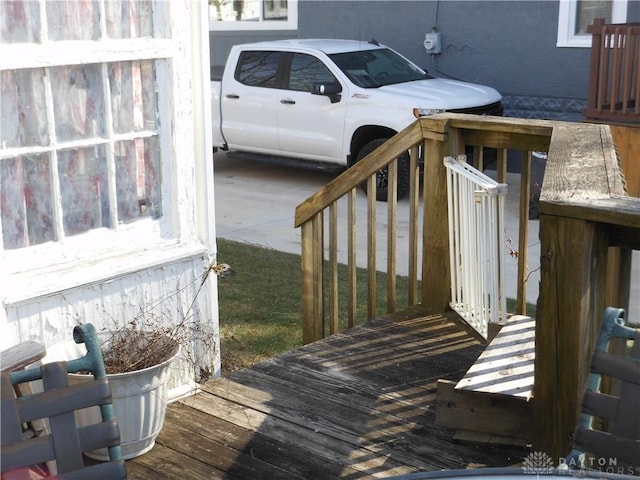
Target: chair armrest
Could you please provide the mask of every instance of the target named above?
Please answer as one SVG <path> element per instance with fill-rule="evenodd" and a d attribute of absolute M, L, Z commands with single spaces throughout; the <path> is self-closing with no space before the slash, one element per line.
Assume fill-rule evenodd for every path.
<path fill-rule="evenodd" d="M 1 352 L 0 353 L 0 372 L 20 370 L 44 357 L 46 353 L 46 348 L 42 345 L 33 341 L 25 341 Z"/>

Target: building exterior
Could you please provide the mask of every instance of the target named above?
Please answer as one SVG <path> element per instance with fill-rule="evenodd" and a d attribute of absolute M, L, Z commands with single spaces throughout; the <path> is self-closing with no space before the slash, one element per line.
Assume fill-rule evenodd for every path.
<path fill-rule="evenodd" d="M 609 23 L 640 22 L 640 3 L 636 0 L 539 0 L 535 1 L 391 0 L 372 1 L 356 0 L 239 1 L 210 0 L 210 40 L 212 65 L 223 65 L 230 46 L 236 43 L 279 38 L 346 38 L 366 41 L 373 38 L 399 51 L 434 74 L 492 86 L 503 94 L 505 102 L 505 115 L 527 118 L 541 118 L 559 120 L 581 120 L 587 97 L 591 39 L 585 28 L 596 18 L 605 18 Z M 435 32 L 441 35 L 441 54 L 427 53 L 424 44 L 425 34 Z M 231 14 L 246 9 L 246 16 Z M 220 14 L 213 4 L 220 4 Z"/>
<path fill-rule="evenodd" d="M 35 340 L 48 346 L 70 339 L 74 324 L 92 322 L 100 332 L 147 319 L 171 326 L 186 319 L 206 329 L 216 341 L 205 351 L 195 338 L 183 347 L 197 355 L 197 366 L 182 362 L 172 382 L 176 396 L 190 388 L 203 372 L 219 373 L 217 286 L 215 275 L 205 275 L 216 259 L 208 62 L 208 15 L 206 3 L 183 0 L 35 1 L 0 1 L 0 299 L 0 350 L 24 340 Z"/>

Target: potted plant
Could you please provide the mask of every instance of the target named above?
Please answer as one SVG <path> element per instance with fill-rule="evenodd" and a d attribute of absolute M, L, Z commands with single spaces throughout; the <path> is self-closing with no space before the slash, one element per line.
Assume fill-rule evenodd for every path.
<path fill-rule="evenodd" d="M 152 449 L 163 425 L 167 407 L 168 387 L 172 366 L 178 357 L 199 369 L 199 381 L 207 380 L 209 373 L 208 369 L 203 369 L 190 346 L 196 339 L 205 350 L 215 348 L 215 334 L 193 319 L 193 303 L 177 323 L 163 321 L 162 315 L 158 316 L 156 308 L 168 298 L 141 307 L 139 312 L 126 326 L 107 329 L 98 333 L 108 379 L 112 393 L 114 415 L 119 423 L 122 454 L 124 459 L 131 459 Z M 43 361 L 67 360 L 84 355 L 86 351 L 84 345 L 69 341 L 52 346 Z M 96 406 L 76 413 L 78 424 L 83 425 L 98 423 L 101 414 Z M 220 277 L 234 273 L 227 264 L 217 264 L 210 270 Z M 104 449 L 86 453 L 86 455 L 97 460 L 108 460 L 108 451 Z M 86 381 L 89 375 L 70 374 L 70 383 Z"/>

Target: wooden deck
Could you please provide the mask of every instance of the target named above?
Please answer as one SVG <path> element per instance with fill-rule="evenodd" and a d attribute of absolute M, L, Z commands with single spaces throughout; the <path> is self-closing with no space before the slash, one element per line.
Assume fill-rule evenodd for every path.
<path fill-rule="evenodd" d="M 408 312 L 404 317 L 378 319 L 351 330 L 310 344 L 248 369 L 237 371 L 228 377 L 207 382 L 201 393 L 170 405 L 165 425 L 155 447 L 149 453 L 127 462 L 129 479 L 142 479 L 350 479 L 381 478 L 413 471 L 519 465 L 528 453 L 527 449 L 457 443 L 453 439 L 454 431 L 435 424 L 436 391 L 438 378 L 457 382 L 483 351 L 482 344 L 457 323 L 442 316 L 423 317 Z"/>

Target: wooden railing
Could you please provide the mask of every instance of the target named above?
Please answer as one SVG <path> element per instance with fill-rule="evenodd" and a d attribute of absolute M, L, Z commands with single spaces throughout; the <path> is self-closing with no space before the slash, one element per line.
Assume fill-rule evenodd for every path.
<path fill-rule="evenodd" d="M 410 151 L 409 231 L 408 276 L 408 306 L 418 303 L 418 270 L 419 266 L 418 235 L 419 223 L 418 200 L 420 177 L 418 155 L 423 139 L 419 122 L 415 123 L 391 139 L 297 207 L 294 226 L 302 227 L 301 238 L 302 248 L 303 342 L 308 343 L 339 331 L 339 318 L 346 318 L 346 327 L 353 327 L 358 322 L 357 274 L 357 191 L 362 182 L 367 182 L 366 221 L 366 254 L 367 282 L 366 317 L 360 320 L 372 319 L 377 313 L 377 269 L 376 246 L 377 234 L 376 171 L 388 167 L 387 235 L 387 259 L 386 266 L 387 280 L 386 311 L 391 312 L 396 311 L 396 274 L 397 268 L 396 231 L 398 207 L 397 196 L 397 157 L 406 151 Z M 339 313 L 338 282 L 338 206 L 345 198 L 347 204 L 343 230 L 346 234 L 347 303 L 346 313 Z M 325 270 L 325 217 L 328 218 L 328 266 Z"/>
<path fill-rule="evenodd" d="M 497 149 L 497 181 L 506 182 L 508 149 L 522 152 L 521 198 L 518 252 L 518 283 L 515 313 L 526 313 L 527 247 L 528 219 L 530 196 L 531 151 L 547 151 L 551 130 L 549 122 L 454 114 L 419 119 L 297 207 L 295 225 L 302 227 L 303 340 L 307 343 L 338 331 L 340 325 L 351 327 L 361 320 L 367 320 L 385 312 L 390 313 L 399 310 L 397 297 L 398 245 L 400 241 L 407 242 L 407 298 L 404 307 L 418 304 L 426 311 L 441 313 L 448 310 L 451 296 L 450 285 L 446 182 L 446 172 L 443 162 L 443 156 L 474 152 L 472 163 L 479 169 L 484 168 L 486 148 Z M 407 201 L 397 202 L 395 193 L 397 182 L 397 157 L 406 151 L 410 152 L 410 190 Z M 389 197 L 385 206 L 386 218 L 380 219 L 376 209 L 380 206 L 375 200 L 375 177 L 377 170 L 389 166 Z M 366 218 L 366 247 L 357 250 L 358 212 L 356 208 L 358 185 L 368 181 L 366 213 L 358 219 Z M 358 286 L 356 280 L 357 254 L 366 254 L 366 261 L 359 264 L 367 269 L 366 313 L 358 318 Z M 339 298 L 339 252 L 346 267 L 346 302 Z M 386 264 L 381 267 L 376 260 L 376 241 L 386 241 Z M 378 298 L 377 271 L 385 271 L 387 281 L 385 299 Z M 408 238 L 397 239 L 399 211 L 408 223 Z M 346 202 L 346 214 L 337 214 Z M 346 304 L 346 312 L 339 311 L 339 304 Z M 339 243 L 339 234 L 347 237 Z M 340 253 L 339 246 L 347 246 Z"/>
<path fill-rule="evenodd" d="M 570 437 L 578 422 L 580 406 L 603 313 L 608 305 L 628 309 L 630 296 L 632 250 L 640 250 L 640 199 L 628 196 L 609 125 L 569 124 L 554 126 L 540 201 L 541 278 L 536 317 L 536 336 L 534 406 L 538 448 L 556 458 L 566 456 L 570 447 Z M 628 319 L 638 325 L 640 319 Z"/>
<path fill-rule="evenodd" d="M 356 205 L 358 185 L 367 180 L 369 186 L 366 239 L 368 276 L 367 319 L 376 316 L 376 272 L 375 245 L 378 233 L 373 175 L 383 166 L 391 166 L 390 178 L 391 190 L 385 227 L 388 247 L 386 311 L 397 311 L 395 291 L 398 202 L 394 201 L 395 158 L 408 149 L 411 153 L 411 189 L 409 202 L 400 202 L 409 209 L 408 302 L 425 313 L 443 313 L 449 310 L 450 286 L 445 156 L 460 154 L 473 145 L 474 163 L 482 164 L 482 146 L 498 149 L 498 180 L 502 182 L 506 175 L 507 149 L 522 152 L 517 314 L 524 307 L 527 254 L 526 244 L 528 217 L 530 159 L 532 151 L 549 152 L 540 201 L 541 278 L 536 317 L 535 381 L 533 403 L 537 427 L 535 448 L 555 458 L 562 458 L 570 451 L 570 437 L 579 419 L 579 407 L 603 311 L 609 305 L 628 309 L 631 277 L 631 251 L 640 249 L 640 199 L 628 197 L 609 127 L 605 125 L 512 119 L 455 114 L 442 114 L 420 119 L 297 207 L 295 224 L 302 227 L 303 312 L 305 344 L 337 330 L 341 315 L 338 309 L 338 203 L 343 196 L 347 198 L 346 230 L 347 234 L 347 326 L 355 325 L 358 300 L 356 294 Z M 325 249 L 325 209 L 328 217 L 328 245 Z M 423 152 L 423 166 L 420 172 L 419 149 Z M 420 287 L 417 270 L 422 271 Z"/>
<path fill-rule="evenodd" d="M 640 117 L 640 23 L 632 24 L 604 24 L 604 19 L 596 19 L 593 24 L 588 27 L 588 32 L 592 34 L 592 43 L 588 99 L 588 106 L 584 113 L 589 120 L 620 124 L 639 124 Z"/>

